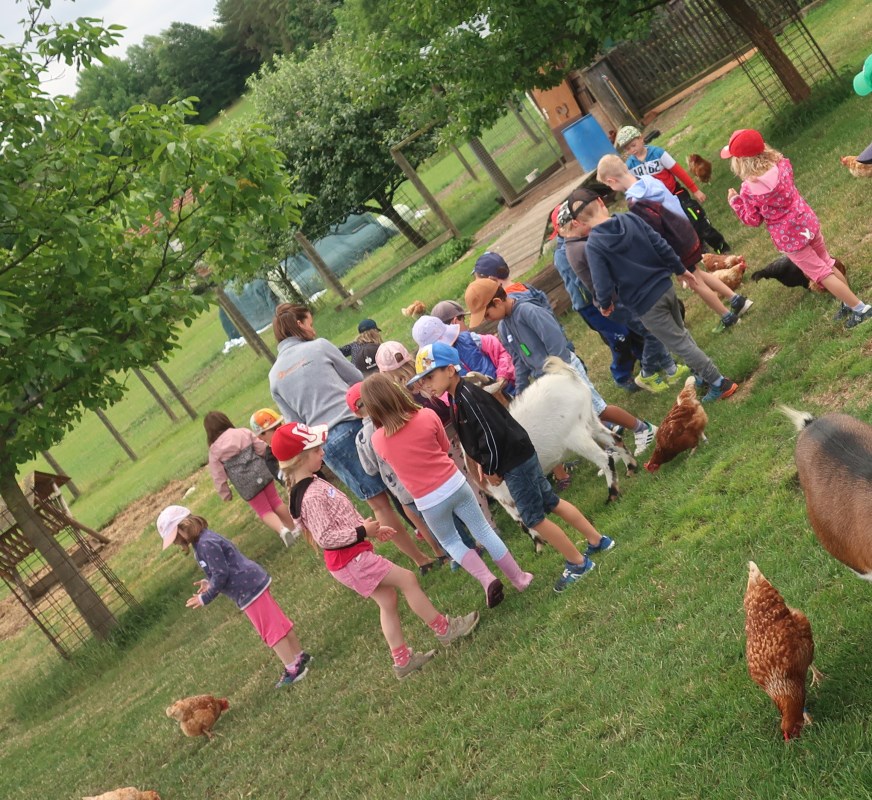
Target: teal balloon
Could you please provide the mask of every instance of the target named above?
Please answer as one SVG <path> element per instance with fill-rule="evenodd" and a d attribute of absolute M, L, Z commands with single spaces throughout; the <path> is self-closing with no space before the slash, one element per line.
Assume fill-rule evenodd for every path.
<path fill-rule="evenodd" d="M 856 75 L 853 80 L 853 87 L 856 94 L 862 97 L 872 93 L 872 80 L 866 77 L 865 73 L 861 72 Z"/>
<path fill-rule="evenodd" d="M 872 55 L 869 55 L 865 61 L 862 73 L 866 77 L 867 82 L 872 83 Z"/>

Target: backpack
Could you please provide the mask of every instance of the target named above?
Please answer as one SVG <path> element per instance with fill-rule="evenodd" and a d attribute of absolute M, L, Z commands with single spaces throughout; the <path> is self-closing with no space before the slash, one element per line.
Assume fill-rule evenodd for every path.
<path fill-rule="evenodd" d="M 250 500 L 270 485 L 274 479 L 265 459 L 256 453 L 253 445 L 249 445 L 237 454 L 222 463 L 229 480 L 243 499 Z"/>
<path fill-rule="evenodd" d="M 690 221 L 684 215 L 680 217 L 664 208 L 662 204 L 649 200 L 634 200 L 628 207 L 630 211 L 639 217 L 664 238 L 678 256 L 684 266 L 689 269 L 698 263 L 702 257 L 702 245 Z"/>

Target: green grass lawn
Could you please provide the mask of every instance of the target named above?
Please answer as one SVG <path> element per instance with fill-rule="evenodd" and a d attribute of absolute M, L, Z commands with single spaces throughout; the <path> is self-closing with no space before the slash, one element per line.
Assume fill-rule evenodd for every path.
<path fill-rule="evenodd" d="M 829 321 L 836 305 L 826 297 L 763 282 L 745 285 L 756 306 L 736 330 L 716 336 L 713 315 L 685 293 L 689 323 L 697 340 L 727 375 L 743 383 L 737 396 L 710 409 L 709 444 L 651 474 L 623 478 L 621 502 L 606 507 L 606 484 L 587 463 L 579 465 L 567 497 L 619 543 L 589 578 L 559 598 L 550 590 L 561 564 L 553 550 L 535 557 L 530 542 L 500 514 L 506 542 L 536 578 L 528 591 L 487 612 L 481 590 L 467 574 L 443 569 L 421 579 L 435 604 L 451 614 L 482 610 L 482 622 L 474 636 L 443 651 L 424 671 L 401 684 L 393 678 L 375 607 L 330 580 L 319 557 L 302 543 L 286 551 L 240 500 L 222 505 L 205 474 L 190 478 L 197 490 L 188 502 L 274 575 L 274 595 L 296 622 L 300 639 L 314 656 L 308 679 L 284 693 L 272 690 L 280 666 L 227 599 L 194 613 L 183 606 L 199 571 L 189 555 L 162 553 L 152 524 L 110 561 L 145 609 L 112 643 L 87 648 L 70 663 L 62 662 L 34 627 L 0 643 L 0 798 L 75 798 L 126 785 L 157 789 L 165 800 L 176 798 L 602 798 L 872 798 L 870 588 L 827 555 L 811 534 L 793 466 L 793 429 L 775 408 L 780 402 L 815 412 L 838 409 L 872 422 L 872 330 L 847 331 Z M 793 162 L 799 187 L 819 214 L 831 250 L 847 264 L 852 287 L 862 298 L 872 297 L 872 245 L 867 182 L 852 178 L 837 160 L 868 145 L 870 98 L 846 97 L 787 127 L 772 126 L 741 71 L 720 79 L 660 141 L 691 130 L 667 148 L 680 162 L 692 150 L 716 162 L 706 210 L 753 270 L 776 256 L 765 231 L 741 227 L 724 202 L 727 188 L 738 184 L 715 154 L 734 128 L 759 125 Z M 132 465 L 91 415 L 52 452 L 86 492 L 73 511 L 88 524 L 99 525 L 139 496 L 191 472 L 206 459 L 200 421 L 170 424 L 133 378 L 131 393 L 108 413 L 143 458 Z M 815 634 L 818 666 L 830 677 L 809 693 L 808 708 L 815 721 L 795 743 L 782 742 L 775 705 L 746 676 L 742 602 L 749 559 L 754 559 L 790 604 L 807 612 Z M 200 411 L 221 408 L 241 425 L 255 408 L 268 404 L 267 365 L 242 349 L 220 356 L 223 336 L 215 314 L 199 318 L 166 368 Z M 367 298 L 364 314 L 375 317 L 387 335 L 411 343 L 402 305 L 462 296 L 473 256 L 434 273 L 413 269 Z M 832 0 L 809 15 L 808 25 L 840 71 L 856 72 L 872 42 L 872 21 L 865 0 Z M 672 397 L 618 394 L 609 381 L 607 351 L 575 314 L 562 320 L 605 398 L 655 422 L 667 413 Z M 228 696 L 232 708 L 217 724 L 215 741 L 185 739 L 163 710 L 174 699 L 203 691 Z M 328 306 L 315 315 L 316 330 L 338 344 L 352 339 L 361 311 L 332 312 Z M 428 630 L 403 608 L 409 642 L 418 649 L 434 646 Z"/>

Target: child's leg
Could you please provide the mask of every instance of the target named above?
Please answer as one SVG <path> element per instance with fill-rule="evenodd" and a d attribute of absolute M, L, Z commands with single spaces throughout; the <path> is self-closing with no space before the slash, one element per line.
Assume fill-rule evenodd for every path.
<path fill-rule="evenodd" d="M 694 274 L 698 279 L 693 290 L 704 302 L 708 307 L 721 317 L 729 311 L 721 301 L 709 283 L 709 279 L 713 277 L 702 270 L 697 270 Z"/>
<path fill-rule="evenodd" d="M 698 269 L 694 274 L 703 281 L 708 288 L 725 299 L 730 300 L 736 293 L 719 278 L 703 269 Z M 721 306 L 723 304 L 717 303 Z"/>
<path fill-rule="evenodd" d="M 424 520 L 413 506 L 407 505 L 404 508 L 404 512 L 431 549 L 437 558 L 444 556 L 445 554 L 443 550 L 429 529 Z"/>
<path fill-rule="evenodd" d="M 398 515 L 391 505 L 387 492 L 385 491 L 366 500 L 380 524 L 394 529 L 397 533 L 392 540 L 399 550 L 410 558 L 418 566 L 428 564 L 432 561 L 419 549 L 409 534 Z"/>
<path fill-rule="evenodd" d="M 394 565 L 379 585 L 377 591 L 387 587 L 392 590 L 393 597 L 392 609 L 396 612 L 396 594 L 393 590 L 398 590 L 402 593 L 410 608 L 423 622 L 429 626 L 441 615 L 421 588 L 414 573 L 398 566 Z M 388 613 L 389 625 L 394 624 Z M 399 616 L 395 624 L 399 625 Z M 391 604 L 387 606 L 390 613 Z M 400 638 L 402 634 L 400 630 Z"/>
<path fill-rule="evenodd" d="M 296 661 L 302 652 L 302 648 L 295 631 L 292 629 L 287 635 L 273 645 L 272 649 L 286 667 L 292 666 Z"/>
<path fill-rule="evenodd" d="M 562 529 L 549 519 L 545 518 L 539 524 L 532 527 L 538 536 L 560 553 L 565 560 L 573 564 L 583 564 L 584 557 Z"/>
<path fill-rule="evenodd" d="M 589 543 L 595 546 L 599 544 L 603 537 L 583 514 L 578 508 L 562 499 L 553 512 L 559 516 L 584 536 Z"/>
<path fill-rule="evenodd" d="M 819 281 L 830 294 L 847 306 L 852 309 L 862 302 L 852 291 L 849 286 L 845 277 L 835 270 L 830 275 Z"/>

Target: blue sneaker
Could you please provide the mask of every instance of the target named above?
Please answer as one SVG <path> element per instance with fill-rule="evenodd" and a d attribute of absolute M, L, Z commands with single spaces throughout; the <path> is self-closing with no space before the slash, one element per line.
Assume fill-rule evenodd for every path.
<path fill-rule="evenodd" d="M 587 557 L 582 564 L 577 565 L 566 562 L 564 570 L 561 576 L 554 585 L 554 592 L 561 593 L 567 588 L 577 582 L 596 567 L 596 564 Z"/>
<path fill-rule="evenodd" d="M 702 403 L 712 402 L 721 399 L 725 399 L 733 395 L 738 388 L 738 384 L 727 378 L 723 378 L 720 386 L 711 385 L 707 393 L 702 399 Z"/>
<path fill-rule="evenodd" d="M 603 535 L 599 543 L 595 545 L 588 544 L 584 554 L 588 558 L 597 553 L 603 553 L 613 549 L 616 544 L 612 538 Z"/>
<path fill-rule="evenodd" d="M 275 685 L 276 690 L 291 685 L 301 680 L 307 675 L 308 669 L 308 664 L 311 659 L 310 655 L 304 651 L 300 655 L 297 661 L 290 670 L 286 668 L 279 680 Z"/>

